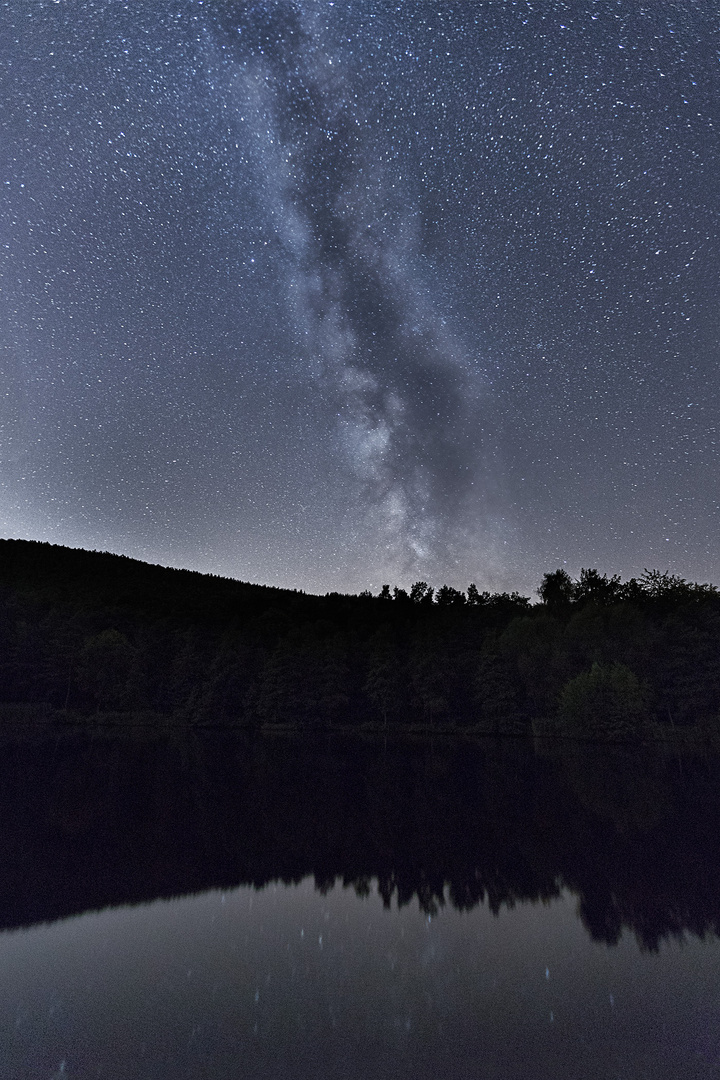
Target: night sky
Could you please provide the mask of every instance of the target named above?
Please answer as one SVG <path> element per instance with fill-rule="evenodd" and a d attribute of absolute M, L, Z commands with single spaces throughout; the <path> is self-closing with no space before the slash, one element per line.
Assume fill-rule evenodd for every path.
<path fill-rule="evenodd" d="M 718 449 L 720 328 L 720 4 L 717 0 L 463 0 L 335 0 L 6 0 L 0 9 L 0 532 L 314 591 L 350 591 L 415 581 L 533 592 L 545 570 L 593 567 L 630 577 L 649 566 L 720 583 Z"/>

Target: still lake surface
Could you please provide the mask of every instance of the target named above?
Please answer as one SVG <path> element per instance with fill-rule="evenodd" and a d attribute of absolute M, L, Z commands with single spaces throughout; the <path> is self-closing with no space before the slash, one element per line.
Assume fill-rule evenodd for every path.
<path fill-rule="evenodd" d="M 375 742 L 249 738 L 207 733 L 183 739 L 137 734 L 136 738 L 59 736 L 3 745 L 0 760 L 0 1075 L 16 1078 L 194 1078 L 279 1077 L 620 1078 L 720 1077 L 720 765 L 714 757 L 637 749 L 518 742 Z"/>

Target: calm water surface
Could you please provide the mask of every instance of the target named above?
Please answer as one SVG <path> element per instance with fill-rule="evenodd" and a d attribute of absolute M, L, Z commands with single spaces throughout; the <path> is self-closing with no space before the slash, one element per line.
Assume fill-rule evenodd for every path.
<path fill-rule="evenodd" d="M 3 824 L 0 955 L 0 1075 L 20 1078 L 333 1077 L 662 1078 L 720 1077 L 719 807 L 717 763 L 620 749 L 557 751 L 517 744 L 476 747 L 296 745 L 209 738 L 179 744 L 71 740 L 7 749 L 1 767 Z"/>

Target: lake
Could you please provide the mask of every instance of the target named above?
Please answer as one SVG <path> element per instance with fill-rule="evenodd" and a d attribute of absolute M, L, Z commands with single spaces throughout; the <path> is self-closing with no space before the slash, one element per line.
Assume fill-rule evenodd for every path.
<path fill-rule="evenodd" d="M 0 1025 L 0 1075 L 11 1077 L 204 1078 L 267 1077 L 660 1078 L 720 1076 L 720 768 L 715 758 L 653 749 L 516 741 L 374 741 L 237 736 L 209 732 L 164 738 L 139 731 L 131 737 L 59 735 L 3 744 L 0 760 Z"/>

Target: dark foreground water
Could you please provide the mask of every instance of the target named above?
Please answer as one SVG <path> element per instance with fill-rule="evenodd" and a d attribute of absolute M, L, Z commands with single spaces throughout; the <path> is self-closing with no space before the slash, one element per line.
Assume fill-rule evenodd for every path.
<path fill-rule="evenodd" d="M 264 1077 L 671 1078 L 720 1077 L 720 770 L 715 760 L 635 750 L 487 742 L 482 745 L 315 743 L 205 735 L 188 740 L 60 738 L 0 748 L 0 1077 L 217 1078 Z"/>

